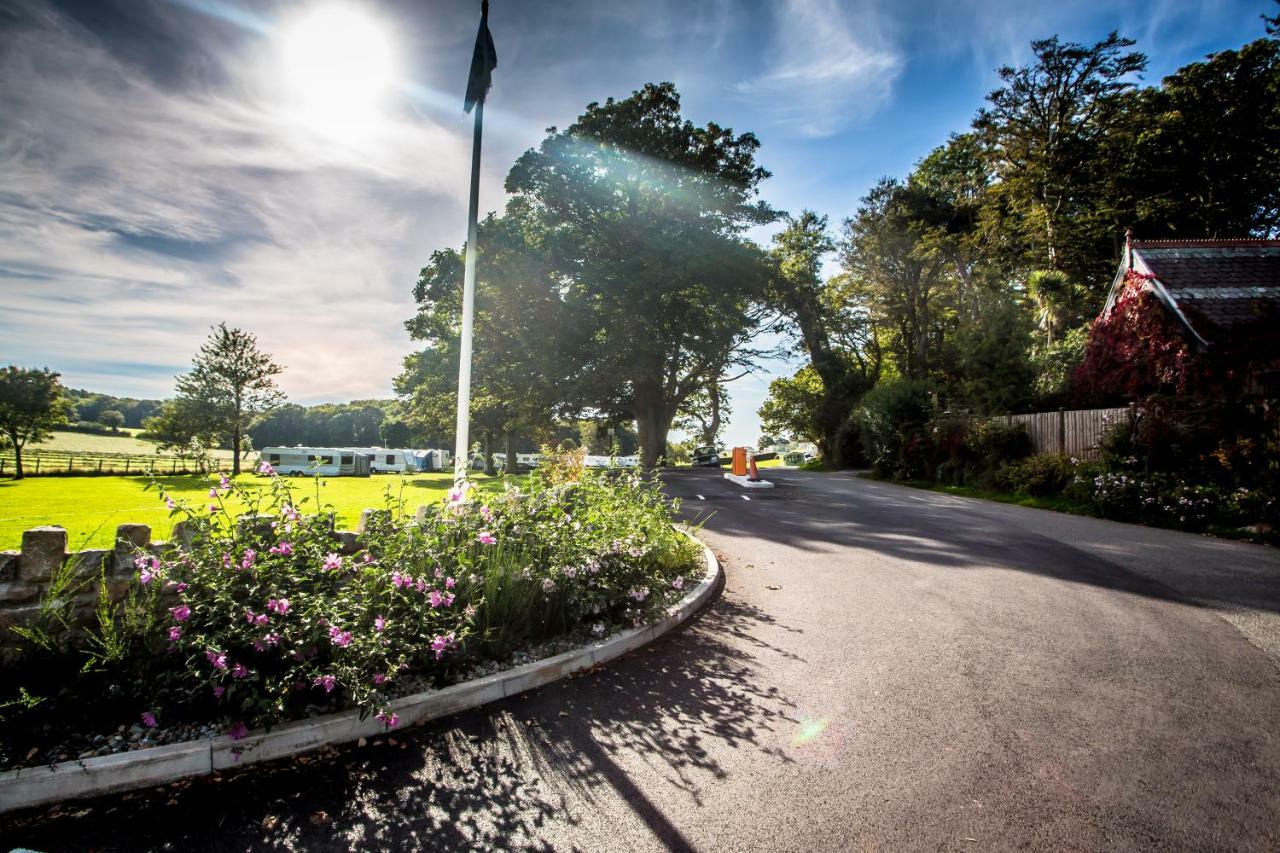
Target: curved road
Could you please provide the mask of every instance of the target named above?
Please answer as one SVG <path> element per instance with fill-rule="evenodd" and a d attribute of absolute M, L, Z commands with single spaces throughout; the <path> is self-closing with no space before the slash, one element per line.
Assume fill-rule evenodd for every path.
<path fill-rule="evenodd" d="M 728 850 L 1278 849 L 1280 838 L 1280 550 L 927 493 L 847 476 L 770 472 L 778 489 L 746 493 L 709 471 L 680 471 L 667 479 L 726 566 L 727 588 L 693 625 L 597 672 L 376 742 L 153 791 L 0 818 L 0 841 L 43 849 L 411 849 Z"/>

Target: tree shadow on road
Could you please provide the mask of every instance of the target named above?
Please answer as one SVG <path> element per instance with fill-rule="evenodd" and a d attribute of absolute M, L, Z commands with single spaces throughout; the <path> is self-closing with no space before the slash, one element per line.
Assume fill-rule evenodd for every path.
<path fill-rule="evenodd" d="M 427 849 L 616 847 L 618 826 L 629 826 L 673 849 L 689 846 L 665 805 L 643 792 L 657 790 L 697 806 L 702 788 L 729 774 L 720 758 L 734 750 L 755 750 L 789 762 L 780 745 L 796 724 L 790 703 L 762 681 L 758 646 L 742 642 L 768 617 L 753 608 L 720 599 L 689 626 L 604 667 L 482 709 L 380 738 L 364 747 L 347 746 L 137 793 L 117 795 L 12 816 L 0 837 L 5 843 L 43 850 L 84 849 Z"/>

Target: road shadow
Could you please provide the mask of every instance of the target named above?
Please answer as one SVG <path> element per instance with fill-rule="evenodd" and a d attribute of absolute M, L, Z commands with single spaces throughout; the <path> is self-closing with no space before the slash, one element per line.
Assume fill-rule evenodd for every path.
<path fill-rule="evenodd" d="M 668 796 L 699 805 L 701 789 L 729 773 L 717 757 L 727 750 L 756 750 L 789 762 L 779 743 L 796 724 L 791 705 L 763 681 L 754 645 L 740 643 L 767 619 L 759 610 L 720 598 L 691 625 L 604 667 L 490 706 L 381 738 L 363 747 L 349 746 L 141 792 L 111 796 L 10 816 L 0 836 L 6 846 L 24 846 L 43 851 L 74 850 L 412 849 L 445 850 L 488 848 L 543 850 L 576 846 L 611 848 L 611 828 L 599 816 L 612 813 L 634 826 L 637 819 L 651 836 L 672 850 L 690 847 L 685 835 L 668 814 L 670 804 L 649 799 L 635 781 L 636 760 L 668 782 Z"/>
<path fill-rule="evenodd" d="M 1280 611 L 1280 553 L 1277 549 L 1192 534 L 962 498 L 862 479 L 851 472 L 815 473 L 790 472 L 777 479 L 777 488 L 750 495 L 750 503 L 715 478 L 680 472 L 663 476 L 669 492 L 682 498 L 681 516 L 711 532 L 734 537 L 763 537 L 807 553 L 835 553 L 849 548 L 872 552 L 892 559 L 958 569 L 1001 568 L 1192 605 Z M 1083 547 L 1096 542 L 1115 543 L 1106 558 Z M 1145 568 L 1138 572 L 1135 560 L 1125 558 L 1139 552 Z M 1057 528 L 1057 536 L 1042 531 Z"/>

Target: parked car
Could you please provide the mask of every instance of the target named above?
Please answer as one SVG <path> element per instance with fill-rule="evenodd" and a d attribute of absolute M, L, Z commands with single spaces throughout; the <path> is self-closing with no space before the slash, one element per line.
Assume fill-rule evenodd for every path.
<path fill-rule="evenodd" d="M 691 464 L 696 467 L 721 467 L 722 463 L 719 453 L 714 446 L 702 446 L 694 448 Z"/>

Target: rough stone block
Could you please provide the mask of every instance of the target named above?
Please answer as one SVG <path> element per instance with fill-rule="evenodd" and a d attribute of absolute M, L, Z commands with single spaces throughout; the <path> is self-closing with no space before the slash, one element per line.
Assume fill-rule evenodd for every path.
<path fill-rule="evenodd" d="M 7 634 L 9 629 L 15 626 L 22 626 L 28 624 L 35 616 L 40 608 L 38 603 L 0 608 L 0 635 Z"/>
<path fill-rule="evenodd" d="M 14 581 L 0 583 L 0 603 L 13 604 L 36 600 L 42 587 L 38 584 Z"/>
<path fill-rule="evenodd" d="M 239 517 L 236 524 L 236 535 L 240 540 L 263 539 L 274 539 L 274 531 L 272 526 L 277 518 L 273 515 L 268 514 L 254 515 L 246 514 Z"/>
<path fill-rule="evenodd" d="M 113 564 L 109 567 L 109 573 L 117 575 L 133 575 L 137 569 L 134 554 L 135 549 L 146 549 L 150 543 L 151 537 L 151 529 L 149 525 L 141 524 L 122 524 L 117 527 Z"/>
<path fill-rule="evenodd" d="M 67 537 L 66 530 L 59 526 L 42 526 L 24 532 L 17 573 L 18 579 L 32 581 L 47 581 L 54 569 L 61 565 L 66 556 Z"/>
<path fill-rule="evenodd" d="M 0 551 L 0 583 L 10 582 L 16 579 L 17 575 L 17 569 L 20 552 L 13 550 Z"/>
<path fill-rule="evenodd" d="M 189 520 L 184 519 L 175 523 L 173 527 L 170 541 L 175 544 L 178 548 L 185 549 L 190 549 L 196 538 L 197 532 L 194 528 L 194 524 Z"/>
<path fill-rule="evenodd" d="M 76 578 L 95 580 L 100 577 L 104 567 L 109 571 L 114 567 L 114 551 L 103 549 L 94 549 L 74 553 L 68 558 L 72 564 L 72 570 Z"/>
<path fill-rule="evenodd" d="M 334 535 L 339 544 L 338 549 L 339 553 L 346 555 L 350 555 L 355 553 L 360 550 L 360 546 L 357 540 L 358 536 L 355 532 L 349 531 L 335 531 Z"/>

